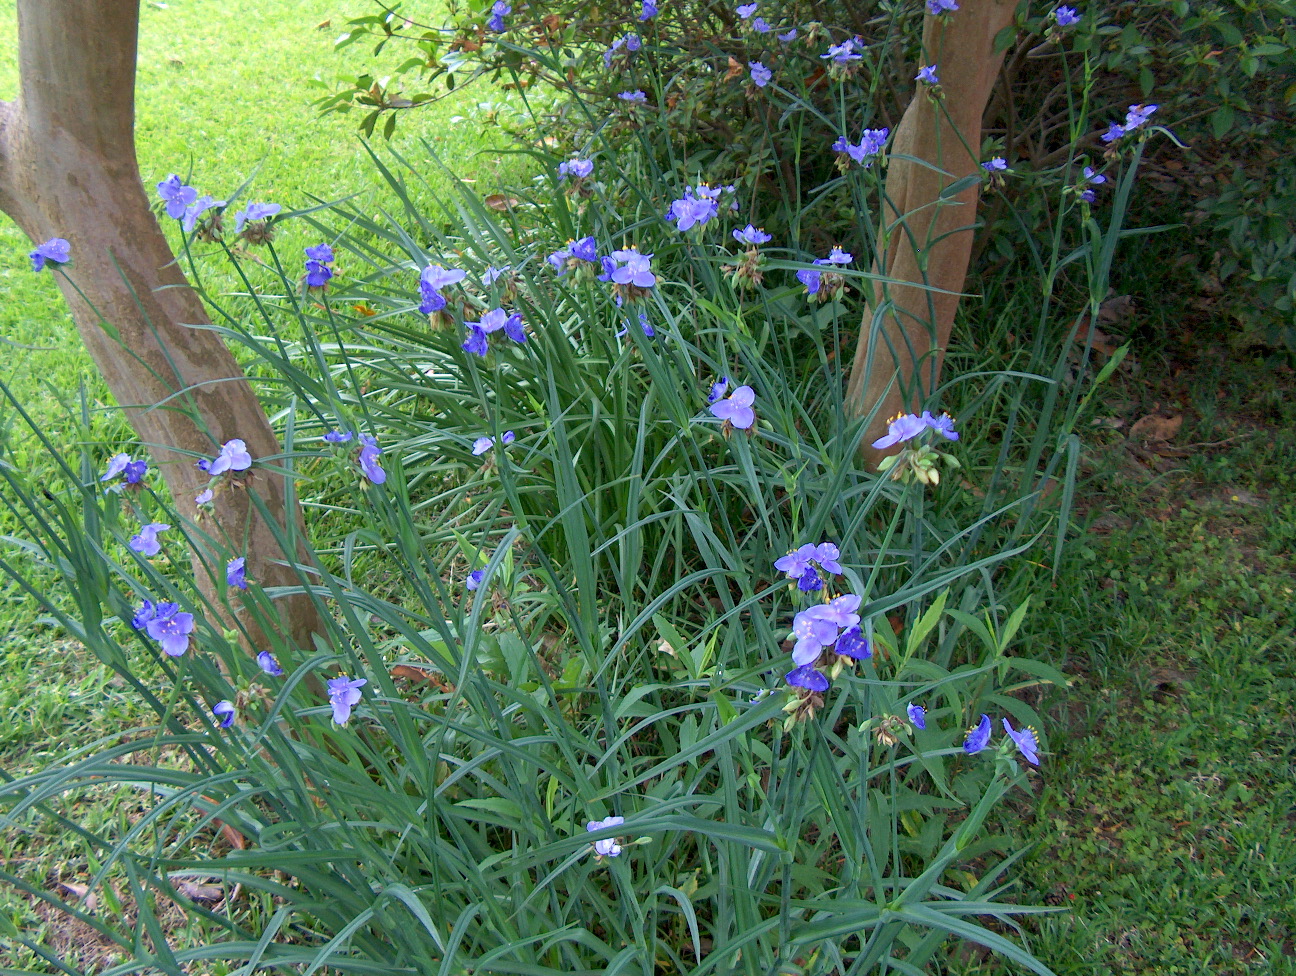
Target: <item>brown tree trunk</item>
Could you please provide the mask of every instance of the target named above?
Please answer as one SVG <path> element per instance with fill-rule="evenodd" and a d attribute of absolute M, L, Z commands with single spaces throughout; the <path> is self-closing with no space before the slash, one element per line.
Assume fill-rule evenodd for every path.
<path fill-rule="evenodd" d="M 61 236 L 71 243 L 71 281 L 56 275 L 78 330 L 111 391 L 161 471 L 182 519 L 197 525 L 196 494 L 208 480 L 195 466 L 195 455 L 212 456 L 227 439 L 242 438 L 255 459 L 279 454 L 278 442 L 255 395 L 234 358 L 215 332 L 188 327 L 210 323 L 200 299 L 187 283 L 151 210 L 142 185 L 134 146 L 134 91 L 139 0 L 18 0 L 20 91 L 15 103 L 0 103 L 0 206 L 35 243 Z M 218 492 L 213 516 L 199 527 L 247 557 L 248 577 L 268 587 L 300 585 L 298 574 L 283 557 L 272 531 L 243 489 Z M 300 595 L 277 601 L 284 636 L 310 649 L 310 635 L 320 628 L 311 600 Z M 251 485 L 280 526 L 287 525 L 283 477 L 259 470 Z M 195 582 L 215 606 L 223 562 L 205 569 L 197 551 L 193 559 Z M 264 637 L 252 621 L 244 618 L 252 650 Z M 302 529 L 300 511 L 292 512 L 295 528 Z"/>
<path fill-rule="evenodd" d="M 969 175 L 980 174 L 981 122 L 1004 55 L 994 50 L 995 35 L 1013 22 L 1016 0 L 962 0 L 960 10 L 940 18 L 926 17 L 923 42 L 928 64 L 937 65 L 943 98 L 938 105 L 920 85 L 904 115 L 894 137 L 886 179 L 882 225 L 890 228 L 889 238 L 876 257 L 873 271 L 903 284 L 876 283 L 864 317 L 846 397 L 857 417 L 877 409 L 860 445 L 866 461 L 874 464 L 885 455 L 869 445 L 886 430 L 889 417 L 918 409 L 936 386 L 969 262 L 979 194 L 979 183 L 942 202 L 942 190 Z M 879 324 L 874 330 L 875 311 L 884 309 Z M 895 157 L 903 153 L 929 165 Z"/>

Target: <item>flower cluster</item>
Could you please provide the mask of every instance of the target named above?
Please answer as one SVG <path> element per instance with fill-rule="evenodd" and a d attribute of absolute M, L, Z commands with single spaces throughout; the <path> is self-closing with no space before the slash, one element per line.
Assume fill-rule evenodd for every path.
<path fill-rule="evenodd" d="M 118 453 L 111 458 L 107 468 L 100 481 L 104 482 L 111 481 L 120 477 L 121 482 L 112 486 L 109 490 L 119 490 L 122 484 L 138 488 L 148 468 L 147 462 L 142 459 L 134 461 L 128 453 Z"/>
<path fill-rule="evenodd" d="M 833 271 L 821 271 L 812 268 L 796 271 L 797 280 L 806 287 L 807 295 L 812 302 L 822 302 L 840 297 L 846 289 L 845 277 Z M 827 257 L 813 260 L 813 265 L 832 268 L 847 265 L 853 260 L 853 256 L 839 247 L 834 246 Z"/>
<path fill-rule="evenodd" d="M 603 274 L 598 277 L 599 281 L 612 283 L 614 293 L 619 302 L 625 299 L 643 298 L 656 283 L 657 279 L 651 268 L 652 254 L 642 254 L 636 249 L 632 247 L 613 251 L 610 255 L 601 258 Z"/>
<path fill-rule="evenodd" d="M 1108 129 L 1102 136 L 1102 141 L 1110 144 L 1115 142 L 1144 126 L 1149 120 L 1152 114 L 1156 112 L 1159 106 L 1155 104 L 1136 104 L 1129 107 L 1123 124 L 1111 122 Z"/>
<path fill-rule="evenodd" d="M 566 246 L 548 255 L 546 260 L 555 270 L 560 278 L 569 270 L 580 267 L 584 264 L 592 266 L 600 263 L 596 242 L 594 236 L 588 236 L 575 241 L 569 241 Z"/>
<path fill-rule="evenodd" d="M 900 453 L 884 458 L 878 466 L 879 472 L 891 471 L 891 479 L 905 481 L 912 477 L 924 484 L 937 485 L 940 479 L 938 463 L 942 461 L 954 468 L 961 466 L 953 456 L 937 450 L 931 443 L 937 434 L 946 441 L 958 441 L 960 434 L 954 429 L 955 421 L 947 414 L 936 416 L 925 410 L 922 415 L 903 414 L 889 420 L 888 433 L 871 443 L 874 449 L 884 450 L 900 444 L 906 445 Z"/>
<path fill-rule="evenodd" d="M 446 308 L 447 300 L 441 293 L 444 288 L 462 281 L 466 276 L 466 272 L 459 269 L 447 269 L 439 265 L 432 265 L 421 270 L 419 282 L 420 298 L 419 312 L 430 316 Z"/>
<path fill-rule="evenodd" d="M 308 289 L 320 289 L 325 288 L 328 282 L 334 275 L 333 270 L 327 266 L 334 261 L 334 253 L 331 246 L 325 243 L 311 247 L 305 248 L 306 259 L 304 280 Z"/>
<path fill-rule="evenodd" d="M 1008 740 L 1025 759 L 1033 765 L 1039 766 L 1038 745 L 1038 738 L 1034 729 L 1028 726 L 1015 730 L 1009 719 L 1005 717 L 1001 721 Z M 993 729 L 992 722 L 988 715 L 983 713 L 978 724 L 968 730 L 963 745 L 964 752 L 969 755 L 979 753 L 989 745 Z"/>
<path fill-rule="evenodd" d="M 504 32 L 506 29 L 505 17 L 512 13 L 512 6 L 504 0 L 495 0 L 491 9 L 491 16 L 486 25 L 488 30 L 495 32 Z"/>
<path fill-rule="evenodd" d="M 464 324 L 468 331 L 468 336 L 461 346 L 466 352 L 483 357 L 488 354 L 488 334 L 502 330 L 507 337 L 517 343 L 525 343 L 526 337 L 522 317 L 519 313 L 508 314 L 503 308 L 495 308 L 483 314 L 479 321 L 464 320 Z"/>
<path fill-rule="evenodd" d="M 496 446 L 496 442 L 495 438 L 488 436 L 483 436 L 476 439 L 473 444 L 472 453 L 475 457 L 486 453 Z M 499 441 L 500 445 L 506 445 L 512 443 L 515 439 L 515 435 L 512 430 L 508 430 L 501 435 Z"/>
<path fill-rule="evenodd" d="M 134 630 L 145 632 L 151 638 L 159 643 L 163 652 L 172 657 L 178 657 L 184 654 L 188 648 L 191 634 L 195 631 L 195 622 L 193 614 L 180 612 L 178 604 L 171 602 L 155 603 L 146 599 L 137 610 L 132 620 Z"/>
<path fill-rule="evenodd" d="M 889 135 L 889 128 L 885 127 L 877 129 L 865 129 L 858 144 L 851 143 L 842 135 L 830 147 L 838 154 L 837 167 L 844 172 L 849 168 L 851 162 L 862 165 L 866 169 L 871 167 L 873 163 L 882 153 Z"/>
<path fill-rule="evenodd" d="M 675 222 L 677 230 L 684 232 L 696 226 L 701 227 L 719 214 L 719 205 L 718 201 L 722 194 L 731 193 L 736 189 L 732 185 L 714 188 L 705 183 L 701 183 L 694 187 L 686 188 L 684 196 L 672 203 L 666 214 L 666 219 Z"/>
<path fill-rule="evenodd" d="M 827 542 L 816 545 L 805 544 L 776 560 L 774 564 L 775 568 L 784 573 L 790 581 L 794 581 L 799 590 L 806 593 L 815 592 L 823 589 L 825 582 L 818 570 L 822 570 L 832 576 L 840 575 L 843 571 L 838 561 L 840 554 L 838 547 L 834 543 Z"/>

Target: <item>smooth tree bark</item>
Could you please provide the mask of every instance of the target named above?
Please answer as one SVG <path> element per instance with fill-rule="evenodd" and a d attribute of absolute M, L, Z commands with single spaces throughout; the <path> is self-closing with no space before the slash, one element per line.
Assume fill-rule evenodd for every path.
<path fill-rule="evenodd" d="M 215 497 L 213 512 L 200 522 L 194 498 L 209 480 L 195 465 L 196 456 L 213 456 L 227 439 L 242 438 L 255 459 L 279 454 L 277 439 L 243 371 L 215 332 L 195 327 L 210 324 L 203 305 L 182 274 L 143 190 L 134 144 L 134 96 L 139 0 L 18 0 L 20 90 L 15 102 L 0 102 L 0 208 L 36 243 L 60 236 L 70 241 L 72 266 L 56 276 L 81 337 L 117 401 L 160 470 L 180 516 L 247 556 L 247 576 L 265 587 L 301 585 L 298 573 L 281 553 L 272 528 L 249 498 L 253 490 L 279 526 L 302 526 L 300 511 L 286 512 L 284 478 L 254 466 L 247 490 L 227 484 Z M 309 649 L 319 621 L 309 597 L 294 595 L 276 601 L 284 636 Z M 225 564 L 205 568 L 196 551 L 193 562 L 195 581 L 214 607 Z M 239 613 L 253 650 L 265 636 L 245 614 Z"/>
<path fill-rule="evenodd" d="M 867 461 L 876 464 L 888 452 L 870 447 L 897 413 L 918 411 L 937 383 L 972 251 L 980 181 L 945 200 L 941 194 L 960 179 L 980 175 L 981 124 L 1004 54 L 994 49 L 995 36 L 1013 22 L 1017 0 L 962 0 L 959 10 L 939 17 L 926 16 L 922 46 L 929 64 L 938 67 L 941 97 L 937 101 L 926 84 L 919 86 L 898 127 L 891 147 L 882 203 L 883 226 L 888 229 L 886 244 L 875 257 L 873 272 L 899 283 L 873 283 L 850 376 L 847 401 L 857 417 L 873 413 L 860 447 Z"/>

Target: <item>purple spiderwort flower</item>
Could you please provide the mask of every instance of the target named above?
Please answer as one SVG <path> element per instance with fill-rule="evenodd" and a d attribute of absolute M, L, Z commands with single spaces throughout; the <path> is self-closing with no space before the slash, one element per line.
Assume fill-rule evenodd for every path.
<path fill-rule="evenodd" d="M 922 66 L 915 77 L 915 81 L 933 86 L 939 85 L 939 80 L 937 72 L 937 66 L 934 64 Z"/>
<path fill-rule="evenodd" d="M 656 284 L 656 277 L 651 270 L 652 254 L 642 254 L 633 248 L 612 251 L 610 257 L 602 259 L 605 273 L 599 280 L 610 281 L 616 284 L 631 285 L 642 288 L 650 288 Z"/>
<path fill-rule="evenodd" d="M 846 252 L 839 246 L 834 246 L 826 258 L 815 259 L 813 263 L 817 265 L 822 265 L 843 266 L 850 263 L 853 259 L 853 254 Z"/>
<path fill-rule="evenodd" d="M 246 557 L 237 557 L 227 562 L 226 575 L 227 586 L 241 590 L 248 590 L 248 582 L 246 578 Z"/>
<path fill-rule="evenodd" d="M 327 283 L 334 275 L 333 271 L 321 262 L 310 260 L 305 262 L 305 282 L 308 288 L 316 289 L 325 287 Z"/>
<path fill-rule="evenodd" d="M 279 204 L 265 203 L 249 203 L 245 209 L 237 212 L 235 216 L 235 233 L 241 232 L 246 223 L 263 220 L 279 213 L 282 208 Z"/>
<path fill-rule="evenodd" d="M 480 586 L 485 576 L 485 570 L 474 570 L 468 574 L 465 580 L 465 588 L 469 591 L 476 591 Z"/>
<path fill-rule="evenodd" d="M 732 230 L 732 236 L 737 242 L 754 246 L 766 243 L 772 239 L 769 234 L 749 223 L 745 228 Z"/>
<path fill-rule="evenodd" d="M 285 673 L 283 669 L 279 664 L 273 654 L 269 650 L 258 653 L 256 658 L 256 662 L 263 672 L 271 676 L 281 676 Z"/>
<path fill-rule="evenodd" d="M 759 88 L 765 87 L 772 79 L 772 71 L 759 61 L 749 62 L 750 77 L 754 85 Z"/>
<path fill-rule="evenodd" d="M 60 238 L 53 238 L 35 247 L 28 255 L 32 262 L 33 270 L 38 272 L 44 269 L 47 262 L 56 267 L 68 263 L 70 259 L 70 245 L 67 240 Z"/>
<path fill-rule="evenodd" d="M 594 236 L 588 236 L 571 243 L 570 249 L 572 258 L 587 262 L 592 263 L 598 261 L 597 246 Z"/>
<path fill-rule="evenodd" d="M 947 413 L 943 413 L 938 417 L 934 416 L 928 411 L 924 411 L 920 418 L 927 428 L 936 432 L 949 441 L 958 441 L 960 437 L 959 433 L 954 430 L 955 420 Z"/>
<path fill-rule="evenodd" d="M 616 838 L 608 838 L 592 842 L 596 855 L 602 857 L 614 857 L 619 855 L 623 849 Z M 592 832 L 607 828 L 619 826 L 624 823 L 624 818 L 619 816 L 612 816 L 600 821 L 588 821 L 586 827 L 587 832 Z"/>
<path fill-rule="evenodd" d="M 745 385 L 737 388 L 725 399 L 712 403 L 709 408 L 711 414 L 734 428 L 745 430 L 751 428 L 754 423 L 755 415 L 753 407 L 755 394 L 752 387 Z"/>
<path fill-rule="evenodd" d="M 1101 137 L 1103 142 L 1110 143 L 1117 141 L 1126 134 L 1124 127 L 1117 123 L 1110 123 L 1108 130 Z"/>
<path fill-rule="evenodd" d="M 843 657 L 859 660 L 868 658 L 872 656 L 871 644 L 864 636 L 860 626 L 855 625 L 845 629 L 838 638 L 834 648 L 835 653 Z"/>
<path fill-rule="evenodd" d="M 512 12 L 512 6 L 503 0 L 496 0 L 491 9 L 492 15 L 487 24 L 487 29 L 496 32 L 502 32 L 506 30 L 506 26 L 504 18 Z"/>
<path fill-rule="evenodd" d="M 198 194 L 194 187 L 182 184 L 178 174 L 170 174 L 167 178 L 157 184 L 157 191 L 159 196 L 165 203 L 168 216 L 174 219 L 180 219 L 184 217 L 188 208 L 197 200 Z"/>
<path fill-rule="evenodd" d="M 558 171 L 560 179 L 570 178 L 579 179 L 589 177 L 593 172 L 594 164 L 592 160 L 575 158 L 559 164 Z"/>
<path fill-rule="evenodd" d="M 334 724 L 345 725 L 349 720 L 352 709 L 361 699 L 362 694 L 360 690 L 367 682 L 366 678 L 354 679 L 342 675 L 328 680 L 327 685 L 330 705 L 333 713 L 332 718 Z"/>
<path fill-rule="evenodd" d="M 171 529 L 170 524 L 153 522 L 141 526 L 139 533 L 133 536 L 129 542 L 129 547 L 136 552 L 148 557 L 159 555 L 162 546 L 157 538 L 158 533 Z"/>
<path fill-rule="evenodd" d="M 911 414 L 904 414 L 890 420 L 888 427 L 888 434 L 874 441 L 872 447 L 876 449 L 885 449 L 900 443 L 907 441 L 920 434 L 927 429 L 927 424 L 918 416 Z"/>
<path fill-rule="evenodd" d="M 496 440 L 492 437 L 485 436 L 477 438 L 474 442 L 472 452 L 473 456 L 480 456 L 496 446 Z M 515 434 L 512 430 L 508 430 L 501 435 L 499 443 L 502 445 L 507 445 L 514 442 L 515 438 Z"/>
<path fill-rule="evenodd" d="M 655 0 L 643 0 L 642 6 L 638 18 L 639 21 L 644 22 L 649 20 L 656 16 L 658 12 L 658 6 Z"/>
<path fill-rule="evenodd" d="M 1039 766 L 1038 747 L 1038 741 L 1034 730 L 1028 726 L 1015 731 L 1007 717 L 1001 719 L 1005 731 L 1025 759 L 1033 765 Z"/>
<path fill-rule="evenodd" d="M 224 444 L 216 458 L 210 462 L 206 470 L 212 477 L 217 476 L 227 471 L 242 471 L 248 469 L 251 465 L 253 460 L 243 440 L 235 438 L 228 441 Z"/>
<path fill-rule="evenodd" d="M 214 494 L 213 489 L 207 488 L 195 496 L 194 500 L 196 505 L 201 506 L 208 504 L 213 500 Z"/>
<path fill-rule="evenodd" d="M 140 631 L 145 630 L 147 623 L 155 617 L 157 613 L 157 606 L 150 600 L 144 600 L 132 618 L 131 625 L 135 630 Z"/>
<path fill-rule="evenodd" d="M 708 394 L 708 403 L 714 403 L 726 394 L 729 383 L 729 377 L 723 376 L 713 383 Z"/>
<path fill-rule="evenodd" d="M 843 571 L 838 561 L 840 554 L 838 547 L 832 543 L 824 543 L 817 545 L 806 543 L 774 561 L 774 568 L 786 574 L 789 579 L 800 579 L 817 564 L 830 574 L 840 575 Z"/>
<path fill-rule="evenodd" d="M 873 160 L 883 152 L 889 133 L 888 126 L 877 129 L 864 129 L 859 144 L 852 144 L 842 135 L 831 145 L 833 150 L 846 156 L 867 168 L 871 167 Z"/>
<path fill-rule="evenodd" d="M 466 272 L 459 269 L 447 269 L 439 265 L 433 265 L 423 269 L 420 274 L 419 286 L 421 301 L 418 310 L 424 314 L 432 314 L 438 312 L 446 306 L 446 300 L 441 293 L 442 289 L 463 280 L 466 276 Z"/>
<path fill-rule="evenodd" d="M 168 656 L 178 657 L 184 654 L 189 644 L 189 636 L 195 629 L 194 616 L 189 613 L 179 612 L 178 605 L 172 601 L 156 605 L 153 615 L 144 623 L 144 628 L 149 637 L 157 641 Z"/>
<path fill-rule="evenodd" d="M 745 20 L 750 19 L 758 8 L 758 3 L 753 2 L 744 5 L 740 5 L 736 8 L 736 12 L 740 18 Z"/>
<path fill-rule="evenodd" d="M 645 93 L 641 90 L 634 90 L 618 93 L 618 98 L 629 103 L 646 103 L 647 97 Z"/>
<path fill-rule="evenodd" d="M 358 463 L 363 475 L 374 485 L 382 485 L 387 479 L 387 475 L 384 469 L 379 464 L 377 459 L 381 451 L 377 444 L 376 438 L 368 434 L 360 434 L 360 440 L 362 445 L 358 458 Z"/>
<path fill-rule="evenodd" d="M 826 676 L 811 665 L 807 664 L 795 668 L 785 675 L 785 680 L 788 685 L 793 687 L 802 688 L 815 693 L 821 693 L 827 690 L 830 684 Z"/>
<path fill-rule="evenodd" d="M 1090 184 L 1095 185 L 1106 183 L 1108 179 L 1104 174 L 1098 173 L 1091 167 L 1085 166 L 1083 170 L 1083 177 L 1080 184 L 1081 190 L 1079 195 L 1082 200 L 1088 203 L 1093 203 L 1096 199 L 1096 193 Z"/>
<path fill-rule="evenodd" d="M 752 21 L 750 26 L 754 32 L 763 34 L 771 32 L 773 28 L 761 17 L 755 17 Z"/>
<path fill-rule="evenodd" d="M 1008 171 L 1008 165 L 1003 157 L 996 156 L 987 161 L 981 163 L 981 167 L 989 173 Z"/>
<path fill-rule="evenodd" d="M 820 289 L 822 276 L 820 271 L 810 269 L 804 269 L 796 271 L 796 277 L 799 282 L 805 286 L 809 295 L 816 295 Z"/>
<path fill-rule="evenodd" d="M 955 0 L 927 0 L 927 9 L 929 14 L 933 16 L 937 16 L 947 11 L 951 12 L 959 10 L 959 3 Z"/>
<path fill-rule="evenodd" d="M 787 32 L 786 33 L 777 35 L 780 42 L 787 44 L 796 39 L 798 33 L 797 28 L 794 27 Z"/>
<path fill-rule="evenodd" d="M 982 713 L 979 724 L 968 730 L 963 747 L 966 754 L 970 755 L 980 752 L 988 745 L 992 729 L 991 722 L 988 715 Z"/>
<path fill-rule="evenodd" d="M 482 357 L 486 356 L 489 350 L 487 334 L 477 323 L 465 322 L 465 325 L 468 329 L 468 338 L 462 343 L 461 348 L 468 353 Z"/>
<path fill-rule="evenodd" d="M 489 265 L 482 273 L 481 280 L 483 285 L 488 287 L 492 285 L 511 270 L 511 266 L 505 266 L 498 268 Z"/>
<path fill-rule="evenodd" d="M 831 60 L 835 65 L 844 66 L 862 60 L 863 55 L 859 48 L 859 38 L 849 38 L 840 44 L 830 46 L 826 54 L 820 55 L 821 59 Z"/>
<path fill-rule="evenodd" d="M 920 730 L 925 730 L 926 726 L 925 721 L 925 711 L 924 707 L 913 703 L 907 705 L 906 711 L 909 720 L 914 727 Z"/>
<path fill-rule="evenodd" d="M 799 666 L 809 665 L 817 661 L 825 647 L 832 645 L 838 638 L 840 629 L 833 621 L 816 612 L 818 605 L 798 613 L 794 616 L 792 629 L 788 637 L 796 639 L 792 652 L 792 661 Z"/>
<path fill-rule="evenodd" d="M 147 470 L 147 462 L 143 460 L 135 461 L 127 453 L 119 453 L 110 459 L 107 469 L 101 478 L 101 482 L 108 481 L 122 475 L 125 484 L 139 484 Z"/>
<path fill-rule="evenodd" d="M 330 245 L 324 243 L 315 246 L 306 248 L 305 253 L 308 259 L 305 264 L 305 280 L 308 288 L 323 288 L 335 274 L 327 265 L 334 261 L 334 254 Z"/>
<path fill-rule="evenodd" d="M 352 432 L 336 429 L 328 432 L 323 435 L 324 441 L 331 443 L 342 443 L 349 442 L 354 436 Z"/>
<path fill-rule="evenodd" d="M 714 197 L 719 195 L 704 184 L 694 188 L 687 188 L 683 197 L 674 201 L 667 212 L 666 219 L 675 222 L 678 230 L 684 232 L 695 226 L 701 227 L 718 215 L 719 209 Z"/>
<path fill-rule="evenodd" d="M 218 200 L 209 195 L 204 195 L 188 206 L 185 210 L 182 220 L 182 229 L 187 234 L 192 232 L 197 225 L 199 219 L 206 211 L 216 208 L 223 208 L 228 201 Z"/>
<path fill-rule="evenodd" d="M 223 700 L 216 703 L 211 710 L 218 723 L 220 728 L 228 728 L 233 725 L 235 718 L 235 706 L 229 700 Z"/>
<path fill-rule="evenodd" d="M 1079 22 L 1081 18 L 1080 14 L 1073 8 L 1065 5 L 1061 5 L 1054 10 L 1051 15 L 1059 28 L 1064 28 L 1072 26 Z"/>

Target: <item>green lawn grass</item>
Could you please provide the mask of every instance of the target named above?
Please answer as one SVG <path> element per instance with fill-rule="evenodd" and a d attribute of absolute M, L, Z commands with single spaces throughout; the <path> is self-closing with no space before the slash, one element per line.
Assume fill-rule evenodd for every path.
<path fill-rule="evenodd" d="M 1023 904 L 1047 902 L 1070 910 L 1035 923 L 1032 947 L 1058 974 L 1296 974 L 1296 640 L 1290 608 L 1296 593 L 1296 413 L 1286 371 L 1260 361 L 1197 370 L 1181 388 L 1184 400 L 1214 405 L 1187 422 L 1180 443 L 1205 445 L 1161 472 L 1125 455 L 1119 435 L 1094 437 L 1092 451 L 1102 465 L 1084 495 L 1096 530 L 1072 551 L 1062 578 L 1031 618 L 1033 646 L 1049 646 L 1076 681 L 1049 711 L 1056 750 L 1034 776 L 1035 795 L 1022 797 L 1005 825 L 1012 847 L 1032 845 L 1018 879 Z M 1110 394 L 1137 398 L 1148 384 L 1138 379 Z M 964 972 L 1005 972 L 988 960 Z"/>

